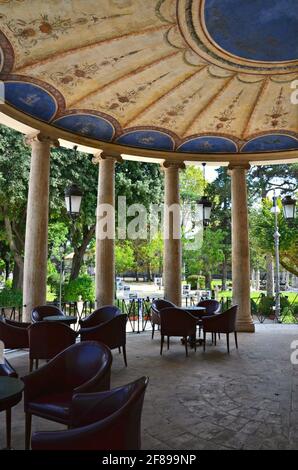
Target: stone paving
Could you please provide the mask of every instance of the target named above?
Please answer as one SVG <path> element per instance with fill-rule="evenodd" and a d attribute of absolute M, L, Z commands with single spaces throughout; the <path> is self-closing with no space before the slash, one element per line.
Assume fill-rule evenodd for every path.
<path fill-rule="evenodd" d="M 184 348 L 177 337 L 171 340 L 170 351 L 165 350 L 163 357 L 159 355 L 159 333 L 152 342 L 150 332 L 139 334 L 128 334 L 127 345 L 128 369 L 124 367 L 122 356 L 115 349 L 112 370 L 112 386 L 122 385 L 143 375 L 149 375 L 150 381 L 145 398 L 142 423 L 142 448 L 148 450 L 187 449 L 298 449 L 298 365 L 292 365 L 290 359 L 291 351 L 291 342 L 298 339 L 298 326 L 290 325 L 256 325 L 256 334 L 239 334 L 239 350 L 237 351 L 231 338 L 231 354 L 227 355 L 224 337 L 214 347 L 209 340 L 205 354 L 200 346 L 196 353 L 191 349 L 189 358 L 185 357 Z M 24 418 L 22 404 L 13 409 L 13 448 L 22 449 L 24 445 Z M 20 375 L 26 374 L 28 369 L 28 353 L 13 352 L 7 356 Z M 61 425 L 33 417 L 33 430 L 48 430 L 61 429 Z M 0 449 L 5 444 L 4 421 L 4 413 L 1 413 L 0 430 Z"/>

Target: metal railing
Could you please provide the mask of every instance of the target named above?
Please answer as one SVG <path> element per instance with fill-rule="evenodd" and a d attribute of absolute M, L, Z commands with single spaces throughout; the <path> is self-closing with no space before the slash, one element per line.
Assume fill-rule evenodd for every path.
<path fill-rule="evenodd" d="M 147 298 L 130 298 L 116 299 L 115 303 L 120 309 L 124 313 L 128 315 L 127 332 L 139 333 L 152 329 L 151 318 L 151 304 L 157 298 L 153 297 Z M 280 317 L 275 316 L 274 305 L 275 298 L 271 300 L 272 306 L 267 306 L 265 311 L 263 307 L 262 298 L 265 294 L 260 294 L 257 298 L 251 299 L 252 313 L 254 320 L 263 323 L 267 321 L 275 323 L 294 323 L 298 324 L 298 292 L 292 301 L 289 301 L 286 294 L 281 295 L 281 304 L 282 308 Z M 84 318 L 91 314 L 95 309 L 95 302 L 85 301 L 83 302 L 63 302 L 61 307 L 63 312 L 67 315 L 77 316 L 79 319 Z M 13 320 L 22 321 L 22 307 L 18 306 L 0 307 L 0 315 Z M 182 296 L 182 308 L 196 305 L 198 301 L 196 295 Z M 221 311 L 225 311 L 232 306 L 232 298 L 222 297 L 219 300 L 221 304 Z M 52 305 L 58 305 L 53 302 Z"/>

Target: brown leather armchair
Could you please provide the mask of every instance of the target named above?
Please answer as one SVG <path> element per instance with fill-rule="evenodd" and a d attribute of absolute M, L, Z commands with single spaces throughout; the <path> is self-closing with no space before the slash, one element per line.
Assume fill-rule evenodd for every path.
<path fill-rule="evenodd" d="M 0 376 L 5 376 L 17 378 L 18 376 L 17 372 L 15 370 L 11 365 L 5 357 L 4 359 L 4 363 L 0 364 Z"/>
<path fill-rule="evenodd" d="M 87 393 L 110 390 L 110 375 L 112 360 L 112 356 L 111 352 L 104 344 L 93 341 L 87 341 L 74 344 L 60 353 L 51 360 L 43 367 L 24 377 L 23 380 L 25 385 L 24 394 L 24 409 L 26 416 L 25 446 L 28 450 L 30 443 L 32 414 L 46 419 L 64 424 L 70 426 L 70 412 L 73 396 L 75 393 Z"/>
<path fill-rule="evenodd" d="M 20 323 L 20 325 L 16 326 L 18 322 L 11 321 L 6 319 L 2 317 L 0 320 L 0 340 L 4 341 L 5 348 L 10 349 L 19 349 L 28 348 L 29 346 L 28 328 L 26 323 L 24 324 Z"/>
<path fill-rule="evenodd" d="M 64 324 L 55 322 L 45 321 L 40 321 L 31 325 L 28 330 L 29 338 L 29 345 L 30 373 L 33 369 L 33 362 L 36 361 L 36 368 L 38 368 L 38 361 L 41 359 L 49 360 L 68 347 L 75 343 L 77 335 L 77 333 L 68 326 Z"/>
<path fill-rule="evenodd" d="M 200 301 L 197 305 L 197 306 L 204 307 L 206 312 L 206 315 L 209 316 L 215 314 L 220 313 L 221 309 L 221 303 L 214 299 L 208 299 L 206 300 Z"/>
<path fill-rule="evenodd" d="M 162 299 L 157 299 L 152 302 L 151 309 L 151 313 L 152 333 L 152 339 L 154 338 L 155 326 L 156 325 L 160 326 L 160 311 L 165 308 L 176 307 L 176 305 L 169 301 Z"/>
<path fill-rule="evenodd" d="M 82 328 L 79 332 L 81 339 L 81 341 L 92 340 L 98 341 L 103 343 L 111 349 L 119 348 L 119 352 L 121 352 L 121 347 L 122 347 L 125 366 L 127 367 L 126 346 L 126 329 L 127 315 L 125 314 L 117 315 L 117 316 L 106 322 L 96 326 L 88 328 Z"/>
<path fill-rule="evenodd" d="M 123 312 L 117 307 L 112 305 L 107 305 L 101 307 L 96 310 L 86 318 L 84 319 L 79 320 L 79 323 L 82 328 L 87 328 L 96 326 L 102 323 L 106 322 L 119 315 Z"/>
<path fill-rule="evenodd" d="M 21 328 L 28 328 L 31 324 L 31 322 L 21 322 L 13 320 L 6 318 L 5 317 L 5 322 L 10 325 L 13 326 L 15 326 Z"/>
<path fill-rule="evenodd" d="M 180 308 L 174 307 L 169 308 L 165 308 L 160 311 L 161 329 L 161 345 L 160 354 L 162 355 L 163 346 L 164 340 L 164 336 L 168 336 L 168 341 L 167 345 L 169 350 L 169 341 L 171 336 L 178 336 L 183 338 L 185 346 L 186 356 L 188 356 L 188 352 L 187 337 L 189 336 L 196 337 L 196 331 L 197 319 L 189 313 L 184 310 Z M 196 352 L 196 342 L 194 342 L 194 347 Z"/>
<path fill-rule="evenodd" d="M 206 334 L 207 332 L 211 333 L 215 333 L 215 339 L 216 337 L 216 333 L 225 333 L 227 340 L 227 347 L 228 353 L 230 352 L 229 347 L 229 334 L 234 332 L 235 342 L 237 350 L 238 348 L 237 333 L 235 328 L 236 324 L 236 318 L 238 306 L 236 305 L 222 313 L 216 315 L 208 316 L 202 318 L 202 324 L 204 335 L 204 352 L 206 345 Z"/>
<path fill-rule="evenodd" d="M 197 306 L 205 308 L 206 316 L 209 316 L 217 314 L 221 312 L 221 303 L 214 299 L 208 299 L 206 300 L 200 301 L 197 305 Z M 198 323 L 199 327 L 199 338 L 201 334 L 202 324 L 202 319 L 199 319 Z M 212 343 L 214 338 L 216 343 L 216 333 L 214 336 L 212 333 Z M 219 333 L 219 337 L 220 339 L 220 335 Z"/>
<path fill-rule="evenodd" d="M 63 313 L 58 307 L 50 305 L 41 305 L 43 306 L 38 306 L 33 309 L 31 313 L 31 318 L 33 323 L 41 321 L 43 321 L 44 317 L 53 316 L 57 316 L 57 315 L 61 316 L 65 315 Z"/>
<path fill-rule="evenodd" d="M 142 377 L 136 381 L 127 385 L 105 392 L 89 394 L 78 394 L 73 397 L 71 423 L 71 429 L 65 431 L 51 432 L 39 432 L 33 434 L 31 444 L 33 450 L 137 450 L 141 448 L 141 417 L 144 397 L 148 381 L 148 377 Z"/>

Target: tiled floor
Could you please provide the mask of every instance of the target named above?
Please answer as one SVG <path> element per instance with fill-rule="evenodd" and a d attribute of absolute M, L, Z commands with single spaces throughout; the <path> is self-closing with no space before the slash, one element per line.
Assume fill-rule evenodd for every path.
<path fill-rule="evenodd" d="M 233 340 L 230 355 L 226 353 L 225 339 L 221 339 L 216 347 L 209 343 L 205 354 L 199 347 L 196 353 L 191 349 L 189 358 L 185 358 L 184 349 L 178 338 L 172 339 L 169 352 L 165 349 L 163 357 L 159 356 L 159 334 L 152 342 L 150 333 L 139 334 L 129 334 L 127 340 L 128 368 L 124 368 L 123 359 L 116 349 L 113 353 L 112 386 L 124 384 L 143 375 L 149 375 L 150 381 L 144 402 L 142 445 L 143 449 L 188 449 L 298 449 L 298 365 L 292 365 L 290 359 L 291 351 L 291 342 L 298 339 L 298 326 L 288 325 L 257 325 L 256 334 L 239 334 L 239 351 L 235 350 Z M 15 449 L 22 449 L 24 444 L 24 418 L 22 404 L 18 404 L 13 410 L 13 445 Z M 21 376 L 28 372 L 28 353 L 12 353 L 7 357 Z M 33 430 L 61 429 L 60 425 L 33 417 Z M 4 413 L 1 413 L 0 432 L 0 448 L 5 445 L 4 420 Z"/>

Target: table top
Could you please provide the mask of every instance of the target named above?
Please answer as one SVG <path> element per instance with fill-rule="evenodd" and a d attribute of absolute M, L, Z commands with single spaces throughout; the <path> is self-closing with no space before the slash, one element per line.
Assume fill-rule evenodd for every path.
<path fill-rule="evenodd" d="M 4 376 L 2 377 L 1 375 L 0 380 L 0 405 L 6 401 L 13 398 L 22 393 L 22 392 L 24 388 L 24 382 L 21 380 L 17 378 L 8 377 Z"/>
<path fill-rule="evenodd" d="M 75 316 L 58 315 L 55 315 L 51 316 L 47 316 L 42 319 L 46 321 L 47 321 L 66 322 L 70 323 L 74 323 L 77 321 L 77 317 Z"/>
<path fill-rule="evenodd" d="M 186 311 L 193 312 L 205 312 L 206 310 L 206 308 L 205 307 L 197 306 L 189 306 L 185 308 Z"/>

